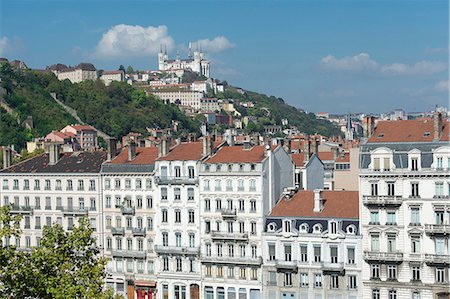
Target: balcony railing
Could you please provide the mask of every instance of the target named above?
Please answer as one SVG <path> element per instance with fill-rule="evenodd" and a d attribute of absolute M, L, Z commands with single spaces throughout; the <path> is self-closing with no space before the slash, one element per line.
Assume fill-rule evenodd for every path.
<path fill-rule="evenodd" d="M 450 255 L 432 254 L 425 254 L 425 261 L 427 265 L 432 266 L 436 266 L 449 267 L 450 265 Z"/>
<path fill-rule="evenodd" d="M 178 255 L 197 255 L 201 252 L 199 247 L 187 247 L 169 246 L 155 245 L 154 247 L 154 251 L 159 254 Z"/>
<path fill-rule="evenodd" d="M 135 213 L 135 208 L 133 207 L 125 207 L 123 206 L 120 208 L 123 215 L 134 215 Z"/>
<path fill-rule="evenodd" d="M 258 266 L 262 264 L 262 258 L 260 257 L 253 258 L 251 257 L 238 257 L 220 256 L 222 257 L 216 256 L 202 256 L 201 260 L 204 263 L 226 264 L 245 265 L 250 265 L 254 266 L 256 265 Z"/>
<path fill-rule="evenodd" d="M 30 206 L 26 206 L 12 205 L 11 208 L 10 213 L 13 214 L 32 214 L 33 209 L 34 208 Z"/>
<path fill-rule="evenodd" d="M 132 234 L 135 236 L 145 236 L 146 234 L 146 229 L 144 228 L 132 228 Z"/>
<path fill-rule="evenodd" d="M 330 262 L 321 262 L 321 268 L 325 275 L 330 274 L 336 274 L 345 275 L 345 271 L 344 264 L 343 262 L 334 263 Z"/>
<path fill-rule="evenodd" d="M 367 206 L 388 207 L 397 207 L 401 206 L 402 202 L 403 201 L 402 196 L 379 195 L 373 195 L 375 196 L 370 195 L 367 195 L 363 196 L 363 204 Z"/>
<path fill-rule="evenodd" d="M 427 235 L 434 236 L 438 235 L 439 236 L 445 236 L 450 235 L 450 225 L 448 224 L 425 224 L 425 232 Z"/>
<path fill-rule="evenodd" d="M 113 257 L 132 258 L 134 258 L 145 259 L 147 254 L 145 251 L 129 250 L 112 250 L 111 253 Z"/>
<path fill-rule="evenodd" d="M 246 233 L 231 233 L 221 232 L 211 231 L 211 237 L 213 240 L 217 240 L 236 241 L 248 241 L 248 234 Z"/>
<path fill-rule="evenodd" d="M 297 260 L 285 261 L 287 260 L 277 260 L 279 259 L 275 260 L 275 266 L 277 269 L 294 270 L 292 271 L 297 270 L 298 266 L 297 264 Z"/>
<path fill-rule="evenodd" d="M 403 261 L 403 253 L 399 252 L 383 252 L 369 251 L 365 251 L 364 254 L 364 259 L 369 262 L 384 263 L 402 263 Z"/>
<path fill-rule="evenodd" d="M 236 218 L 236 210 L 234 209 L 223 209 L 221 212 L 222 217 L 225 218 L 234 218 L 232 219 Z"/>
<path fill-rule="evenodd" d="M 180 184 L 189 185 L 193 185 L 198 184 L 199 180 L 200 179 L 194 177 L 194 178 L 186 176 L 182 176 L 178 177 L 174 176 L 158 176 L 160 177 L 155 177 L 155 182 L 160 185 L 182 185 Z"/>
<path fill-rule="evenodd" d="M 59 206 L 56 208 L 64 213 L 62 214 L 69 215 L 80 215 L 87 214 L 89 209 L 86 207 L 77 207 L 69 206 L 65 207 Z"/>
<path fill-rule="evenodd" d="M 111 231 L 112 235 L 119 235 L 123 236 L 125 233 L 125 228 L 121 227 L 111 227 Z"/>

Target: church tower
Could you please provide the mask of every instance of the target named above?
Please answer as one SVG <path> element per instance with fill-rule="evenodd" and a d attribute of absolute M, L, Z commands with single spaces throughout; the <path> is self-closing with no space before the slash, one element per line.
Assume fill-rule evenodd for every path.
<path fill-rule="evenodd" d="M 165 55 L 162 50 L 162 44 L 160 47 L 160 50 L 158 54 L 158 70 L 165 70 Z"/>

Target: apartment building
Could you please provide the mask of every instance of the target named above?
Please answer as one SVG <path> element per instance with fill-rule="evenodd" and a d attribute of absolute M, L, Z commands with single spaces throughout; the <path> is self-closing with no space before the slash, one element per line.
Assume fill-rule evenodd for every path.
<path fill-rule="evenodd" d="M 104 226 L 103 241 L 104 256 L 108 258 L 107 270 L 110 275 L 107 279 L 107 285 L 113 289 L 117 294 L 121 294 L 129 298 L 146 299 L 156 298 L 156 275 L 154 269 L 154 262 L 156 258 L 153 241 L 155 236 L 154 219 L 155 215 L 154 200 L 155 186 L 154 182 L 155 160 L 158 156 L 158 147 L 136 147 L 135 143 L 131 142 L 115 157 L 115 140 L 108 140 L 110 144 L 108 161 L 102 165 L 101 171 L 102 175 L 103 213 L 102 225 Z"/>
<path fill-rule="evenodd" d="M 361 148 L 360 159 L 360 190 L 361 224 L 363 239 L 363 270 L 364 298 L 379 299 L 383 298 L 394 299 L 410 298 L 417 299 L 437 299 L 448 298 L 450 293 L 449 269 L 450 265 L 450 246 L 449 242 L 450 228 L 450 171 L 449 122 L 436 113 L 433 118 L 425 118 L 413 120 L 379 121 L 373 134 Z"/>
<path fill-rule="evenodd" d="M 32 246 L 39 246 L 39 241 L 42 235 L 43 226 L 50 226 L 56 223 L 68 230 L 72 230 L 82 216 L 88 217 L 94 230 L 94 237 L 100 247 L 101 233 L 101 196 L 100 173 L 101 164 L 106 160 L 106 152 L 86 152 L 60 153 L 59 144 L 50 144 L 48 152 L 11 166 L 11 152 L 8 148 L 4 150 L 5 168 L 0 171 L 0 179 L 2 183 L 0 192 L 1 206 L 12 204 L 11 214 L 23 214 L 20 226 L 23 232 L 22 237 L 4 241 L 8 242 L 15 242 L 17 247 L 26 250 Z"/>
<path fill-rule="evenodd" d="M 359 221 L 358 192 L 352 191 L 324 191 L 319 189 L 309 190 L 288 189 L 266 219 L 262 241 L 263 261 L 263 282 L 264 298 L 270 299 L 297 298 L 308 299 L 361 298 L 361 273 L 362 261 L 360 252 L 361 248 L 361 235 L 359 229 Z"/>
<path fill-rule="evenodd" d="M 293 186 L 293 162 L 281 146 L 275 147 L 260 145 L 253 146 L 248 142 L 241 146 L 222 146 L 201 164 L 200 179 L 200 201 L 201 264 L 202 298 L 244 298 L 256 299 L 262 297 L 262 249 L 260 245 L 264 223 L 264 216 L 269 213 L 285 187 Z"/>
<path fill-rule="evenodd" d="M 157 257 L 155 268 L 157 272 L 158 290 L 158 298 L 164 299 L 173 298 L 185 299 L 190 298 L 195 299 L 200 297 L 201 278 L 200 255 L 200 226 L 199 203 L 199 171 L 202 158 L 209 155 L 212 149 L 212 142 L 209 136 L 200 142 L 182 142 L 170 148 L 168 139 L 161 139 L 161 155 L 156 161 L 155 191 L 156 207 L 155 224 L 158 230 L 155 236 L 155 250 Z"/>
<path fill-rule="evenodd" d="M 76 140 L 77 144 L 74 144 L 75 149 L 78 150 L 83 149 L 81 150 L 94 149 L 98 147 L 97 130 L 93 127 L 89 125 L 80 125 L 69 125 L 63 128 L 61 132 L 72 137 L 73 135 Z"/>

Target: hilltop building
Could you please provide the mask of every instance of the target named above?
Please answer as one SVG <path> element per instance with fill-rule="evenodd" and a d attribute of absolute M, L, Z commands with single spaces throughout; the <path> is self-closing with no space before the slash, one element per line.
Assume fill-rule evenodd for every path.
<path fill-rule="evenodd" d="M 178 53 L 175 60 L 169 59 L 168 55 L 166 50 L 162 51 L 162 46 L 158 56 L 158 69 L 161 71 L 171 71 L 179 69 L 185 70 L 189 70 L 195 72 L 208 78 L 210 77 L 210 62 L 204 58 L 204 52 L 197 50 L 192 54 L 191 44 L 189 44 L 189 53 L 187 59 L 180 59 Z"/>

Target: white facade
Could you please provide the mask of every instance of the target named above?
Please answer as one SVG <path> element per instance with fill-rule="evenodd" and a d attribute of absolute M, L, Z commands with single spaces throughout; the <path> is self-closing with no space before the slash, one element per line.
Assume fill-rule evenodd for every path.
<path fill-rule="evenodd" d="M 189 70 L 195 72 L 208 78 L 210 77 L 210 62 L 204 58 L 204 53 L 200 51 L 194 51 L 193 59 L 190 54 L 188 59 L 181 59 L 177 56 L 176 60 L 169 60 L 167 52 L 162 53 L 162 49 L 158 54 L 158 69 L 161 71 L 171 71 L 180 69 L 185 70 Z"/>
<path fill-rule="evenodd" d="M 150 91 L 148 92 L 157 96 L 165 102 L 179 104 L 183 106 L 187 106 L 191 107 L 195 109 L 201 109 L 201 100 L 204 96 L 202 92 L 185 90 L 169 91 L 161 91 Z"/>
<path fill-rule="evenodd" d="M 107 87 L 108 86 L 113 82 L 115 81 L 119 82 L 123 82 L 125 78 L 124 72 L 122 71 L 104 71 L 101 76 L 100 78 L 104 83 Z"/>
<path fill-rule="evenodd" d="M 75 69 L 70 69 L 58 72 L 57 73 L 57 77 L 59 80 L 63 80 L 68 79 L 73 83 L 77 83 L 81 82 L 85 80 L 95 80 L 97 77 L 97 73 L 96 71 L 84 70 L 77 68 Z"/>
<path fill-rule="evenodd" d="M 361 154 L 360 186 L 361 220 L 363 239 L 363 255 L 365 262 L 363 266 L 364 298 L 403 298 L 424 299 L 447 298 L 450 291 L 449 271 L 450 263 L 450 206 L 449 202 L 450 182 L 450 148 L 447 141 L 408 143 L 403 142 L 391 143 L 367 143 L 362 147 Z"/>

